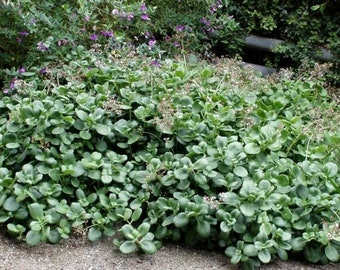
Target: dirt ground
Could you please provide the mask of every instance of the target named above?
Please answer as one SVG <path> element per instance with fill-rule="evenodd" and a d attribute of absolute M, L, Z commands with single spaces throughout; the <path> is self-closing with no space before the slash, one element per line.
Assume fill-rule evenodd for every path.
<path fill-rule="evenodd" d="M 92 243 L 85 241 L 80 237 L 71 239 L 55 245 L 45 244 L 41 244 L 35 247 L 30 247 L 22 243 L 17 243 L 15 240 L 7 238 L 3 233 L 0 233 L 0 269 L 5 270 L 96 270 L 195 270 L 235 270 L 239 268 L 230 264 L 228 259 L 225 255 L 207 251 L 191 249 L 171 244 L 167 244 L 163 247 L 155 255 L 133 254 L 125 255 L 121 253 L 113 247 L 112 241 L 105 239 Z M 261 266 L 260 270 L 310 270 L 314 269 L 325 270 L 340 270 L 340 264 L 333 264 L 325 266 L 317 265 L 311 265 L 304 262 L 291 261 L 287 262 L 278 261 L 268 265 Z"/>

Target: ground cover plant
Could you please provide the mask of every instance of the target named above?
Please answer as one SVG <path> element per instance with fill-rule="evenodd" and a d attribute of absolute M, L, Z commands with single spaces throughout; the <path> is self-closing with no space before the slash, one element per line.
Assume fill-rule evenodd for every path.
<path fill-rule="evenodd" d="M 182 241 L 190 245 L 208 243 L 211 248 L 223 247 L 233 263 L 243 262 L 246 269 L 251 269 L 260 262 L 267 263 L 277 256 L 286 260 L 289 253 L 302 252 L 311 262 L 339 261 L 339 235 L 340 177 L 338 168 L 340 137 L 338 125 L 339 107 L 328 95 L 321 82 L 311 79 L 300 80 L 282 79 L 268 81 L 255 74 L 241 69 L 233 61 L 221 60 L 218 66 L 197 62 L 190 64 L 183 60 L 166 60 L 155 63 L 151 58 L 137 56 L 111 57 L 100 50 L 86 51 L 78 46 L 68 63 L 50 63 L 43 74 L 37 69 L 24 72 L 15 82 L 15 87 L 10 92 L 1 94 L 0 163 L 1 202 L 0 221 L 6 224 L 9 232 L 31 245 L 44 241 L 55 243 L 77 231 L 85 231 L 92 242 L 104 235 L 112 236 L 119 232 L 125 238 L 114 241 L 121 251 L 127 253 L 140 249 L 149 254 L 155 253 L 163 240 Z"/>
<path fill-rule="evenodd" d="M 76 233 L 85 233 L 90 241 L 95 241 L 104 236 L 114 237 L 113 244 L 124 253 L 140 251 L 153 255 L 165 240 L 222 250 L 234 264 L 241 264 L 244 269 L 253 269 L 263 263 L 268 263 L 276 258 L 287 260 L 290 255 L 302 254 L 312 263 L 339 262 L 340 242 L 340 131 L 339 127 L 340 115 L 338 92 L 327 87 L 323 74 L 323 65 L 316 65 L 314 70 L 293 74 L 286 70 L 271 78 L 263 78 L 251 70 L 242 67 L 237 60 L 217 59 L 207 61 L 194 54 L 185 52 L 186 33 L 181 25 L 175 30 L 179 43 L 177 58 L 169 58 L 157 45 L 157 40 L 151 36 L 145 37 L 145 42 L 134 47 L 124 36 L 123 29 L 131 29 L 137 32 L 144 28 L 152 11 L 144 4 L 125 4 L 138 15 L 135 24 L 130 24 L 128 12 L 123 13 L 124 2 L 115 1 L 116 9 L 112 15 L 123 20 L 120 30 L 115 34 L 101 24 L 93 22 L 93 13 L 84 21 L 90 24 L 82 37 L 75 39 L 61 39 L 62 33 L 42 39 L 39 35 L 31 38 L 40 38 L 35 53 L 29 57 L 33 62 L 1 70 L 4 78 L 0 96 L 0 222 L 6 226 L 9 234 L 33 246 L 45 241 L 56 243 Z M 85 2 L 79 1 L 84 17 L 88 11 Z M 105 21 L 107 12 L 96 14 Z"/>

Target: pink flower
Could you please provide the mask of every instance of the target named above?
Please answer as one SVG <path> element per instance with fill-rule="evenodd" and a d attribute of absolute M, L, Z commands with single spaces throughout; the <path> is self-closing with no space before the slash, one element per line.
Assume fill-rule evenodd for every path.
<path fill-rule="evenodd" d="M 179 25 L 175 27 L 175 30 L 179 32 L 182 32 L 187 28 L 183 25 Z"/>
<path fill-rule="evenodd" d="M 142 3 L 141 7 L 140 8 L 141 13 L 142 12 L 146 12 L 147 11 L 147 7 L 146 7 L 145 3 Z"/>
<path fill-rule="evenodd" d="M 161 65 L 157 60 L 153 60 L 152 62 L 151 60 L 151 65 L 155 67 L 160 67 Z"/>
<path fill-rule="evenodd" d="M 141 19 L 145 21 L 150 20 L 149 16 L 147 15 L 149 14 L 144 13 L 146 14 L 142 14 L 141 17 Z"/>
<path fill-rule="evenodd" d="M 47 51 L 48 49 L 48 47 L 42 42 L 38 42 L 37 45 L 37 50 L 43 52 Z"/>
<path fill-rule="evenodd" d="M 26 71 L 25 67 L 21 67 L 18 69 L 18 73 L 21 74 L 25 72 Z"/>

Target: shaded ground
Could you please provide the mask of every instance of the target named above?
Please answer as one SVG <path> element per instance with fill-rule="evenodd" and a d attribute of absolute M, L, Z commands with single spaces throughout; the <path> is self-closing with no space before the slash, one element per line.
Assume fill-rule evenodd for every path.
<path fill-rule="evenodd" d="M 238 268 L 229 264 L 228 259 L 225 255 L 206 251 L 190 249 L 174 245 L 166 245 L 155 254 L 151 256 L 140 254 L 125 255 L 114 249 L 110 240 L 103 240 L 93 243 L 86 242 L 81 238 L 75 238 L 56 245 L 45 244 L 41 244 L 35 247 L 29 247 L 21 243 L 16 243 L 13 239 L 9 239 L 0 233 L 0 270 L 30 270 L 34 269 L 39 270 L 110 270 L 161 270 L 204 270 L 208 269 L 221 270 L 235 270 Z M 287 262 L 278 261 L 272 264 L 261 267 L 261 270 L 310 270 L 314 269 L 325 270 L 340 270 L 340 264 L 334 264 L 325 266 L 313 265 L 295 261 Z"/>

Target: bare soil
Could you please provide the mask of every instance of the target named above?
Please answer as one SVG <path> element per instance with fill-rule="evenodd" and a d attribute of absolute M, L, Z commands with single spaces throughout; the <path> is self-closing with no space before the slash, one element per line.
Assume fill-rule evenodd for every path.
<path fill-rule="evenodd" d="M 121 254 L 113 245 L 111 240 L 105 239 L 92 243 L 86 241 L 81 237 L 75 237 L 55 245 L 48 244 L 44 243 L 34 247 L 28 246 L 13 239 L 8 238 L 2 233 L 0 233 L 0 270 L 7 270 L 83 270 L 169 270 L 204 270 L 208 269 L 219 270 L 235 270 L 239 267 L 230 264 L 228 259 L 224 254 L 188 248 L 172 244 L 165 244 L 155 255 L 133 254 Z M 290 261 L 288 262 L 276 261 L 267 265 L 261 266 L 260 270 L 336 270 L 340 270 L 340 264 L 318 265 L 312 265 L 302 261 Z"/>

